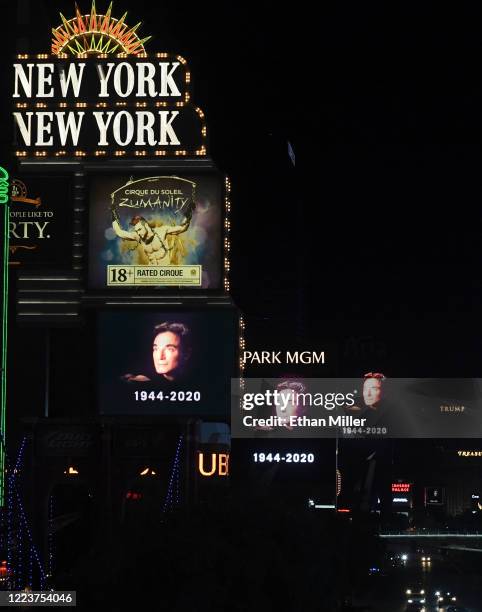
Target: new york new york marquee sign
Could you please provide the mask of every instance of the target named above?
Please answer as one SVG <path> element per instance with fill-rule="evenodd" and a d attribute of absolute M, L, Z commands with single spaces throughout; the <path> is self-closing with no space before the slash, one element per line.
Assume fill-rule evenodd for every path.
<path fill-rule="evenodd" d="M 16 154 L 20 157 L 149 156 L 206 156 L 206 128 L 203 112 L 190 101 L 190 73 L 185 59 L 180 56 L 164 53 L 146 54 L 143 43 L 148 39 L 139 39 L 136 33 L 139 24 L 131 29 L 125 23 L 125 14 L 119 21 L 111 17 L 112 4 L 105 15 L 97 15 L 94 2 L 90 14 L 77 16 L 68 22 L 62 15 L 63 25 L 53 30 L 52 54 L 18 55 L 14 65 L 13 92 Z"/>

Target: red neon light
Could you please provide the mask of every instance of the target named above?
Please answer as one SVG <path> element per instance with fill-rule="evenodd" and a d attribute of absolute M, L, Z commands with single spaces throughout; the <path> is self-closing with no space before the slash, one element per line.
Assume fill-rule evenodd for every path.
<path fill-rule="evenodd" d="M 410 492 L 411 487 L 411 483 L 392 483 L 391 487 L 391 491 L 394 493 L 406 493 Z"/>
<path fill-rule="evenodd" d="M 351 511 L 350 509 L 342 508 L 338 509 L 338 512 L 343 513 L 350 513 Z"/>
<path fill-rule="evenodd" d="M 137 500 L 141 499 L 142 498 L 142 494 L 137 492 L 128 491 L 126 494 L 126 499 Z"/>

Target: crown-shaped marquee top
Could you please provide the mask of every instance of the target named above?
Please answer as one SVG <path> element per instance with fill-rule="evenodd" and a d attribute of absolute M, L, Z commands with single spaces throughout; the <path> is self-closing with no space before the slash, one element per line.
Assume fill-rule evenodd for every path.
<path fill-rule="evenodd" d="M 69 53 L 73 55 L 123 53 L 134 55 L 145 53 L 144 43 L 153 37 L 149 36 L 142 39 L 136 33 L 142 22 L 130 28 L 125 22 L 127 12 L 119 19 L 113 18 L 111 14 L 113 2 L 111 2 L 105 15 L 98 15 L 96 11 L 95 0 L 92 0 L 91 13 L 83 16 L 75 3 L 76 16 L 68 21 L 61 12 L 62 25 L 52 29 L 52 53 L 56 55 Z"/>

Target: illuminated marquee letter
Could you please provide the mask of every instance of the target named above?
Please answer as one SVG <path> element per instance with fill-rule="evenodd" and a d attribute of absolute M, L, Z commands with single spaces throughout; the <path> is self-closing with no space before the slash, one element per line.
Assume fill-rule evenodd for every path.
<path fill-rule="evenodd" d="M 227 454 L 221 453 L 223 454 L 219 454 L 218 463 L 218 472 L 219 476 L 227 476 L 229 473 L 229 454 Z"/>
<path fill-rule="evenodd" d="M 36 112 L 37 118 L 37 135 L 36 146 L 52 146 L 53 142 L 53 138 L 51 134 L 51 125 L 53 118 L 53 112 Z M 50 137 L 46 140 L 44 138 L 44 133 Z"/>
<path fill-rule="evenodd" d="M 101 88 L 98 97 L 108 97 L 108 91 L 107 86 L 110 75 L 115 65 L 114 63 L 108 63 L 107 66 L 108 67 L 107 74 L 104 73 L 104 69 L 101 64 L 97 64 L 97 69 L 100 80 L 100 84 Z"/>
<path fill-rule="evenodd" d="M 159 145 L 166 145 L 170 144 L 175 145 L 179 145 L 180 143 L 171 125 L 173 121 L 179 113 L 179 111 L 159 111 L 160 121 L 160 132 Z M 166 135 L 169 135 L 170 142 L 167 141 Z M 172 115 L 168 122 L 167 118 L 169 114 Z"/>
<path fill-rule="evenodd" d="M 134 121 L 130 113 L 126 111 L 122 111 L 117 113 L 114 119 L 113 126 L 113 131 L 114 137 L 117 143 L 122 146 L 126 146 L 132 140 L 134 132 Z M 125 128 L 123 131 L 126 137 L 122 138 L 121 135 L 121 120 L 125 117 Z"/>
<path fill-rule="evenodd" d="M 18 89 L 19 79 L 26 97 L 32 97 L 32 72 L 34 64 L 27 64 L 28 72 L 28 78 L 23 65 L 15 63 L 14 65 L 15 77 L 15 87 L 13 97 L 21 97 Z"/>
<path fill-rule="evenodd" d="M 137 138 L 135 142 L 135 146 L 144 146 L 147 144 L 151 146 L 153 146 L 157 143 L 155 139 L 153 127 L 155 122 L 155 117 L 151 112 L 147 111 L 139 111 L 136 113 L 137 117 Z M 145 135 L 147 135 L 147 143 L 145 139 Z"/>
<path fill-rule="evenodd" d="M 122 97 L 128 97 L 132 92 L 134 87 L 135 81 L 134 71 L 132 67 L 129 63 L 125 62 L 121 62 L 116 68 L 114 74 L 114 87 L 118 95 Z M 127 76 L 127 85 L 124 91 L 122 89 L 122 70 L 126 70 Z"/>
<path fill-rule="evenodd" d="M 199 453 L 198 458 L 198 468 L 201 475 L 206 476 L 213 476 L 216 471 L 216 455 L 213 453 L 211 453 L 211 469 L 209 472 L 204 469 L 204 453 Z"/>
<path fill-rule="evenodd" d="M 84 70 L 85 66 L 85 63 L 70 63 L 68 68 L 67 77 L 64 68 L 61 68 L 59 72 L 59 78 L 62 97 L 66 98 L 70 85 L 72 84 L 73 93 L 76 98 L 78 98 Z"/>
<path fill-rule="evenodd" d="M 159 66 L 161 67 L 161 91 L 159 92 L 159 96 L 182 96 L 179 90 L 177 87 L 172 75 L 179 65 L 179 62 L 173 62 L 171 70 L 167 73 L 169 63 L 163 62 L 159 62 Z M 170 89 L 170 93 L 168 93 L 168 84 Z"/>
<path fill-rule="evenodd" d="M 52 85 L 52 75 L 54 71 L 54 63 L 50 63 L 46 64 L 37 64 L 38 74 L 38 88 L 37 97 L 54 97 L 54 91 Z M 45 90 L 46 85 L 50 87 L 49 91 Z M 51 74 L 46 74 L 47 70 Z"/>
<path fill-rule="evenodd" d="M 155 67 L 152 63 L 140 62 L 137 64 L 138 78 L 137 97 L 145 97 L 148 95 L 151 97 L 157 96 L 157 92 L 155 86 L 154 79 L 156 72 Z M 145 88 L 147 82 L 148 92 L 146 95 Z"/>
<path fill-rule="evenodd" d="M 70 133 L 73 146 L 77 146 L 84 115 L 84 112 L 81 111 L 77 113 L 69 112 L 67 115 L 67 120 L 65 123 L 65 112 L 56 112 L 60 141 L 62 146 L 66 146 L 67 139 Z M 76 116 L 77 114 L 77 123 L 76 120 Z"/>
<path fill-rule="evenodd" d="M 96 120 L 99 130 L 99 135 L 98 146 L 107 146 L 109 143 L 106 138 L 107 130 L 113 117 L 114 113 L 113 111 L 106 112 L 95 111 L 93 114 Z M 104 115 L 107 117 L 104 119 Z"/>
<path fill-rule="evenodd" d="M 21 112 L 14 112 L 14 117 L 20 130 L 20 133 L 26 146 L 31 146 L 31 128 L 32 118 L 33 112 L 28 112 L 26 113 L 28 124 L 28 126 L 24 119 Z"/>

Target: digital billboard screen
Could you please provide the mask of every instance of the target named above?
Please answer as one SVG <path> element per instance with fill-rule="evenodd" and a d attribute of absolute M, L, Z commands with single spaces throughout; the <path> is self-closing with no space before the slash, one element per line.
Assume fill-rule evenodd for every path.
<path fill-rule="evenodd" d="M 89 224 L 89 288 L 96 290 L 109 288 L 124 289 L 182 288 L 187 289 L 220 289 L 222 284 L 222 236 L 223 180 L 219 173 L 213 173 L 179 176 L 128 176 L 112 175 L 92 176 L 90 183 Z"/>
<path fill-rule="evenodd" d="M 235 482 L 248 483 L 253 490 L 259 488 L 260 493 L 269 495 L 273 493 L 273 500 L 278 492 L 283 491 L 283 496 L 294 496 L 302 505 L 308 507 L 309 498 L 324 504 L 333 503 L 336 486 L 335 446 L 332 440 L 289 440 L 273 439 L 243 440 L 237 439 L 232 441 L 232 461 L 230 473 Z"/>
<path fill-rule="evenodd" d="M 234 309 L 218 309 L 206 311 L 176 311 L 161 309 L 138 312 L 124 312 L 107 311 L 99 313 L 97 334 L 98 350 L 98 395 L 99 409 L 102 414 L 156 415 L 227 416 L 229 411 L 231 377 L 236 374 L 237 362 L 238 314 Z"/>

